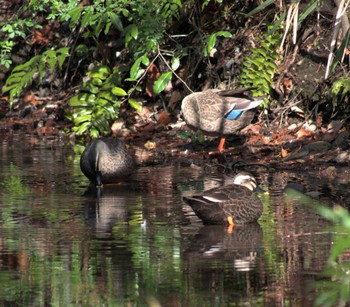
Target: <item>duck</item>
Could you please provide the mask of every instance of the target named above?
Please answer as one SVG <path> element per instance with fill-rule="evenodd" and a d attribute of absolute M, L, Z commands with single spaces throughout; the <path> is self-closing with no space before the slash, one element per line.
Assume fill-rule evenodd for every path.
<path fill-rule="evenodd" d="M 80 161 L 80 168 L 84 175 L 93 183 L 98 187 L 102 187 L 104 184 L 115 183 L 132 174 L 135 168 L 134 158 L 122 141 L 112 137 L 104 137 L 95 139 L 86 147 L 81 156 Z"/>
<path fill-rule="evenodd" d="M 247 224 L 257 222 L 263 212 L 263 205 L 257 194 L 260 188 L 257 185 L 256 179 L 250 174 L 242 172 L 237 174 L 234 178 L 233 183 L 217 188 L 213 188 L 196 195 L 183 197 L 184 202 L 190 206 L 198 217 L 202 220 L 204 224 L 227 224 L 230 226 Z"/>
<path fill-rule="evenodd" d="M 259 106 L 265 97 L 259 97 L 253 98 L 247 93 L 253 88 L 238 88 L 240 89 L 228 90 L 210 89 L 200 92 L 195 92 L 187 96 L 182 100 L 181 109 L 182 114 L 187 125 L 194 130 L 200 130 L 205 134 L 211 136 L 220 136 L 221 138 L 217 151 L 221 153 L 224 149 L 225 141 L 227 135 L 234 134 L 245 127 L 250 124 L 254 117 L 255 113 L 253 109 Z"/>

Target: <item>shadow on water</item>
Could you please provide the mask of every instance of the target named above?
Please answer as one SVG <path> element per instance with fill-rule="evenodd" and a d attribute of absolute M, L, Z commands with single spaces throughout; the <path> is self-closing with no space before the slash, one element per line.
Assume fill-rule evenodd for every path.
<path fill-rule="evenodd" d="M 230 305 L 311 306 L 318 297 L 316 285 L 326 264 L 333 240 L 333 233 L 328 230 L 330 223 L 316 213 L 312 206 L 306 205 L 287 191 L 291 189 L 312 200 L 316 198 L 329 205 L 339 204 L 347 209 L 350 195 L 347 188 L 350 179 L 348 168 L 330 168 L 306 173 L 279 172 L 258 174 L 258 180 L 269 193 L 261 196 L 265 210 L 259 223 L 234 227 L 231 232 L 226 226 L 204 225 L 182 201 L 182 196 L 225 184 L 228 180 L 219 173 L 208 174 L 200 168 L 175 165 L 164 167 L 142 167 L 122 184 L 106 186 L 99 193 L 80 172 L 79 159 L 72 150 L 55 140 L 36 141 L 14 138 L 0 142 L 0 282 L 0 304 L 15 306 L 73 305 L 144 306 L 225 306 Z"/>

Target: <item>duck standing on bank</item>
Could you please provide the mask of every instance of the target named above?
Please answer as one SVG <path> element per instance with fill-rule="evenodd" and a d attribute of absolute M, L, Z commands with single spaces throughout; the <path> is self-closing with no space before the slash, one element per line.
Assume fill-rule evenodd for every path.
<path fill-rule="evenodd" d="M 263 212 L 263 205 L 260 199 L 255 192 L 257 188 L 257 184 L 255 178 L 248 174 L 244 173 L 240 173 L 235 176 L 233 184 L 211 189 L 203 192 L 203 193 L 189 197 L 183 197 L 184 201 L 191 206 L 196 215 L 206 224 L 227 224 L 231 225 L 240 224 L 245 224 L 255 222 L 260 218 Z"/>
<path fill-rule="evenodd" d="M 134 159 L 123 142 L 112 137 L 99 138 L 92 141 L 85 149 L 80 158 L 80 167 L 85 176 L 98 187 L 100 187 L 104 184 L 111 183 L 116 183 L 132 173 L 135 167 Z"/>
<path fill-rule="evenodd" d="M 222 137 L 217 151 L 222 152 L 225 144 L 225 136 L 235 133 L 250 124 L 255 114 L 253 110 L 262 103 L 264 97 L 252 98 L 245 93 L 250 89 L 242 88 L 243 89 L 227 90 L 210 89 L 202 92 L 196 92 L 189 95 L 183 99 L 181 107 L 182 113 L 186 123 L 190 128 L 195 130 L 200 129 L 207 135 L 218 136 Z"/>

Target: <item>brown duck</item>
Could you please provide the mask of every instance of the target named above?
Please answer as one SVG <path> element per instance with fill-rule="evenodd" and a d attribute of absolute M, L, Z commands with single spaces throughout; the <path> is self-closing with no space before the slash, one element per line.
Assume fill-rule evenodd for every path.
<path fill-rule="evenodd" d="M 257 188 L 256 179 L 250 175 L 243 173 L 238 173 L 234 179 L 234 183 L 222 187 L 210 189 L 200 194 L 183 198 L 186 203 L 191 206 L 196 215 L 206 224 L 228 224 L 232 225 L 237 224 L 245 224 L 257 221 L 261 216 L 263 212 L 263 206 L 261 201 L 255 192 Z"/>
<path fill-rule="evenodd" d="M 247 93 L 250 89 L 242 88 L 243 89 L 229 90 L 224 90 L 212 89 L 201 92 L 195 92 L 185 97 L 182 102 L 181 110 L 186 123 L 191 129 L 197 130 L 197 129 L 201 130 L 208 135 L 217 135 L 222 137 L 218 149 L 221 153 L 223 149 L 226 135 L 233 134 L 250 124 L 255 114 L 253 109 L 260 105 L 264 97 L 251 98 Z"/>
<path fill-rule="evenodd" d="M 81 156 L 80 163 L 80 167 L 85 176 L 92 182 L 98 186 L 108 183 L 116 183 L 132 173 L 135 167 L 134 159 L 123 142 L 114 138 L 99 138 L 92 141 L 85 149 Z"/>

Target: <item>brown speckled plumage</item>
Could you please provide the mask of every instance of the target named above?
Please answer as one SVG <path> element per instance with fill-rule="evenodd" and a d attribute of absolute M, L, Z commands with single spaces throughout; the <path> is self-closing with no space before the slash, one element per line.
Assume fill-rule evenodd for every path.
<path fill-rule="evenodd" d="M 133 157 L 128 150 L 124 143 L 114 138 L 100 138 L 94 140 L 87 146 L 82 154 L 80 161 L 80 167 L 85 176 L 89 178 L 90 181 L 98 185 L 101 185 L 107 183 L 114 183 L 123 179 L 123 177 L 130 175 L 133 171 L 135 166 Z"/>
<path fill-rule="evenodd" d="M 248 125 L 253 119 L 255 112 L 248 107 L 238 119 L 234 120 L 229 120 L 225 119 L 225 115 L 236 105 L 246 105 L 253 104 L 255 108 L 262 100 L 262 98 L 257 98 L 253 99 L 243 94 L 246 89 L 240 89 L 233 91 L 222 91 L 215 89 L 212 89 L 201 92 L 196 92 L 189 95 L 183 99 L 181 109 L 185 120 L 188 126 L 193 129 L 200 129 L 205 133 L 211 135 L 226 135 L 233 134 Z"/>
<path fill-rule="evenodd" d="M 231 184 L 222 187 L 210 189 L 200 194 L 189 197 L 183 197 L 184 201 L 191 206 L 196 215 L 205 223 L 210 224 L 228 224 L 228 217 L 232 217 L 234 224 L 243 224 L 255 222 L 259 219 L 263 212 L 263 206 L 260 199 L 255 192 L 244 186 L 236 184 Z"/>

